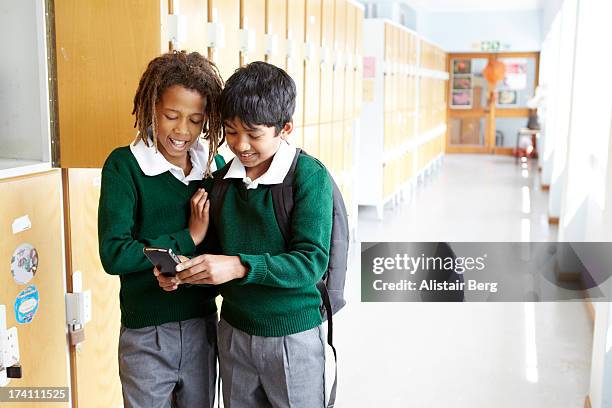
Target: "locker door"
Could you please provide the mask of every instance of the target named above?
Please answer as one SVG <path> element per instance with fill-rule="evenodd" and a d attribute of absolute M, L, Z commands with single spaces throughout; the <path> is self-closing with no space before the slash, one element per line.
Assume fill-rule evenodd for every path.
<path fill-rule="evenodd" d="M 347 4 L 346 0 L 335 0 L 334 29 L 334 54 L 339 54 L 342 60 L 338 65 L 334 67 L 333 96 L 332 115 L 332 121 L 342 121 L 344 113 L 344 94 L 346 71 L 345 60 L 346 48 L 346 34 Z"/>
<path fill-rule="evenodd" d="M 322 54 L 320 88 L 320 110 L 319 123 L 328 123 L 332 121 L 333 98 L 333 82 L 334 40 L 334 11 L 335 0 L 323 0 L 321 12 L 321 40 L 320 45 Z"/>
<path fill-rule="evenodd" d="M 196 51 L 207 57 L 208 49 L 206 46 L 207 42 L 207 30 L 206 23 L 208 19 L 208 0 L 181 0 L 179 1 L 173 1 L 174 14 L 178 14 L 184 18 L 186 22 L 187 40 L 178 44 L 178 49 L 189 51 Z"/>
<path fill-rule="evenodd" d="M 266 61 L 279 67 L 286 70 L 286 54 L 285 49 L 287 29 L 287 0 L 266 0 L 266 32 L 271 38 L 275 38 L 276 44 L 276 49 L 270 54 L 266 54 Z"/>
<path fill-rule="evenodd" d="M 241 65 L 245 65 L 250 62 L 255 61 L 265 61 L 265 53 L 264 40 L 266 28 L 266 0 L 241 0 L 241 28 L 249 30 L 249 35 L 253 37 L 255 43 L 254 46 L 254 50 L 246 52 L 241 52 Z"/>
<path fill-rule="evenodd" d="M 168 43 L 162 39 L 164 29 L 161 23 L 166 20 L 168 0 L 153 1 L 107 2 L 102 6 L 97 2 L 74 0 L 56 0 L 54 4 L 55 12 L 58 107 L 60 134 L 61 167 L 101 167 L 108 154 L 117 146 L 129 144 L 135 137 L 132 118 L 133 98 L 140 76 L 151 59 L 168 49 Z M 133 19 L 138 15 L 138 23 Z"/>
<path fill-rule="evenodd" d="M 342 170 L 352 175 L 354 165 L 353 160 L 353 150 L 354 146 L 353 135 L 353 126 L 352 121 L 344 121 L 343 124 L 343 161 Z"/>
<path fill-rule="evenodd" d="M 304 54 L 305 20 L 305 1 L 291 2 L 287 1 L 287 22 L 286 37 L 293 45 L 292 49 L 293 55 L 287 57 L 287 71 L 295 81 L 296 87 L 296 106 L 293 119 L 295 127 L 301 127 L 304 122 L 304 102 L 305 92 L 304 81 L 305 77 L 304 70 Z M 279 46 L 284 50 L 288 45 L 282 41 Z"/>
<path fill-rule="evenodd" d="M 17 327 L 23 378 L 10 380 L 9 387 L 69 387 L 68 348 L 66 337 L 65 299 L 65 279 L 63 258 L 61 192 L 61 182 L 60 171 L 55 170 L 50 172 L 0 181 L 0 195 L 3 199 L 0 223 L 3 233 L 0 243 L 0 254 L 4 265 L 0 279 L 0 304 L 6 305 L 6 328 Z M 22 244 L 30 244 L 37 252 L 38 265 L 32 278 L 28 281 L 19 269 L 27 273 L 31 268 L 18 268 L 19 258 L 12 260 L 13 255 Z M 42 403 L 25 402 L 8 404 L 12 407 L 30 408 L 47 406 L 68 407 L 68 402 Z M 38 295 L 38 302 L 33 299 L 17 301 L 18 294 L 34 285 Z M 28 229 L 13 229 L 15 220 L 26 216 L 32 226 Z M 25 313 L 28 306 L 36 313 L 28 324 L 21 314 L 18 321 L 15 308 Z M 11 270 L 16 270 L 20 284 L 12 275 Z M 27 261 L 34 258 L 27 256 L 20 259 Z M 22 248 L 30 254 L 31 248 Z"/>
<path fill-rule="evenodd" d="M 332 124 L 328 123 L 324 124 L 319 124 L 319 155 L 318 157 L 329 170 L 333 172 L 332 159 L 332 147 L 333 141 Z"/>
<path fill-rule="evenodd" d="M 332 169 L 335 174 L 343 176 L 344 168 L 344 122 L 341 121 L 332 123 L 331 136 L 331 163 Z"/>
<path fill-rule="evenodd" d="M 289 138 L 289 141 L 293 144 L 298 147 L 304 147 L 304 129 L 301 127 L 295 127 L 292 132 Z"/>
<path fill-rule="evenodd" d="M 356 117 L 360 117 L 361 113 L 363 94 L 362 82 L 363 80 L 363 74 L 362 61 L 357 60 L 357 66 L 358 68 L 355 77 L 355 96 L 354 101 L 355 105 L 354 109 Z M 364 10 L 363 6 L 356 9 L 355 28 L 356 26 L 356 58 L 360 59 L 363 58 L 363 32 Z"/>
<path fill-rule="evenodd" d="M 209 56 L 215 62 L 219 69 L 224 80 L 227 80 L 234 70 L 240 66 L 239 38 L 240 18 L 240 0 L 209 0 L 208 21 L 213 22 L 222 23 L 224 27 L 224 38 L 225 42 L 223 47 L 213 48 L 209 49 Z"/>
<path fill-rule="evenodd" d="M 354 101 L 355 95 L 354 88 L 355 84 L 354 77 L 355 76 L 356 52 L 355 46 L 356 42 L 356 6 L 351 3 L 347 3 L 346 32 L 346 55 L 347 63 L 345 76 L 344 101 L 344 108 L 343 119 L 352 119 L 354 116 Z"/>
<path fill-rule="evenodd" d="M 320 54 L 321 32 L 321 0 L 306 0 L 305 40 L 306 52 L 309 54 L 305 63 L 304 102 L 304 125 L 313 125 L 319 123 L 319 119 L 320 99 L 319 95 L 320 79 Z"/>
<path fill-rule="evenodd" d="M 73 350 L 75 365 L 76 381 L 78 385 L 77 400 L 79 407 L 118 407 L 122 405 L 121 386 L 118 375 L 118 367 L 117 352 L 120 323 L 119 294 L 119 278 L 105 273 L 99 259 L 97 233 L 97 215 L 100 190 L 101 169 L 68 169 L 64 178 L 67 194 L 65 205 L 69 207 L 69 230 L 65 234 L 71 250 L 69 278 L 77 271 L 81 272 L 84 291 L 90 289 L 92 293 L 92 320 L 85 325 L 86 341 L 80 345 L 78 351 Z"/>
<path fill-rule="evenodd" d="M 305 151 L 315 157 L 320 157 L 319 140 L 319 124 L 304 126 L 303 131 L 303 146 Z"/>

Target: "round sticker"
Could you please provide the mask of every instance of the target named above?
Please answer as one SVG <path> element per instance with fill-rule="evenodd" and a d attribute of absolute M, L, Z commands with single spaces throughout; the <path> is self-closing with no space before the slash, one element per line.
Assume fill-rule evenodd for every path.
<path fill-rule="evenodd" d="M 21 324 L 26 323 L 30 323 L 34 317 L 38 309 L 39 301 L 39 293 L 35 285 L 30 285 L 19 293 L 15 301 L 14 308 L 16 321 Z"/>
<path fill-rule="evenodd" d="M 38 254 L 36 249 L 30 244 L 26 243 L 19 246 L 14 252 L 11 261 L 11 270 L 13 277 L 18 284 L 27 284 L 35 275 L 38 265 Z"/>

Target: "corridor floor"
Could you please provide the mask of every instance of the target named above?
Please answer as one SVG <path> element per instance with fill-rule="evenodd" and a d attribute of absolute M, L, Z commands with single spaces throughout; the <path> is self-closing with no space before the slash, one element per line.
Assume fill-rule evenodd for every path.
<path fill-rule="evenodd" d="M 453 408 L 581 408 L 588 390 L 592 340 L 591 325 L 583 303 L 360 303 L 359 242 L 351 250 L 346 292 L 348 304 L 335 318 L 334 332 L 339 362 L 339 386 L 336 408 L 382 407 Z M 360 209 L 357 241 L 541 241 L 556 240 L 556 228 L 549 228 L 547 220 L 547 193 L 541 191 L 535 162 L 526 163 L 526 170 L 507 156 L 447 155 L 439 169 L 417 188 L 411 199 L 394 208 L 386 208 L 383 221 L 377 220 L 375 209 Z"/>

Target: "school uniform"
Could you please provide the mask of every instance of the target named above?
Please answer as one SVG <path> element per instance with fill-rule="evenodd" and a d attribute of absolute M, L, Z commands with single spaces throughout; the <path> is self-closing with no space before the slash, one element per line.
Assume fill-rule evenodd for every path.
<path fill-rule="evenodd" d="M 208 147 L 198 139 L 189 150 L 192 169 L 186 176 L 181 168 L 169 163 L 154 147 L 137 140 L 129 146 L 116 149 L 108 156 L 103 168 L 98 223 L 100 257 L 106 273 L 120 276 L 121 329 L 119 339 L 119 370 L 125 407 L 162 408 L 171 407 L 213 407 L 216 373 L 216 358 L 215 353 L 217 324 L 214 288 L 181 285 L 175 292 L 164 292 L 152 272 L 153 267 L 143 253 L 144 246 L 171 248 L 177 255 L 194 256 L 198 250 L 189 233 L 190 199 L 200 186 L 208 158 Z M 212 170 L 223 164 L 222 159 L 212 165 Z"/>
<path fill-rule="evenodd" d="M 223 395 L 226 408 L 271 407 L 311 408 L 324 406 L 325 339 L 319 307 L 321 299 L 316 284 L 322 277 L 327 267 L 332 224 L 332 185 L 326 169 L 315 159 L 301 155 L 295 169 L 291 241 L 286 245 L 275 217 L 270 186 L 281 183 L 289 170 L 295 154 L 295 147 L 283 141 L 275 155 L 267 172 L 254 181 L 246 177 L 246 168 L 235 158 L 224 177 L 232 180 L 222 202 L 218 225 L 214 225 L 223 255 L 236 255 L 249 270 L 243 279 L 232 281 L 220 287 L 223 300 L 219 330 L 220 371 L 223 384 Z"/>

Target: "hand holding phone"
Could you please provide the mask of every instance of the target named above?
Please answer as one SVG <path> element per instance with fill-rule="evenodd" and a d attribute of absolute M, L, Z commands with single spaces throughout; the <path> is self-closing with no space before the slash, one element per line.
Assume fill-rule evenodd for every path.
<path fill-rule="evenodd" d="M 169 277 L 174 277 L 176 274 L 176 267 L 180 262 L 179 258 L 175 255 L 171 249 L 145 247 L 143 250 L 144 253 L 154 266 L 156 266 L 162 275 Z"/>

